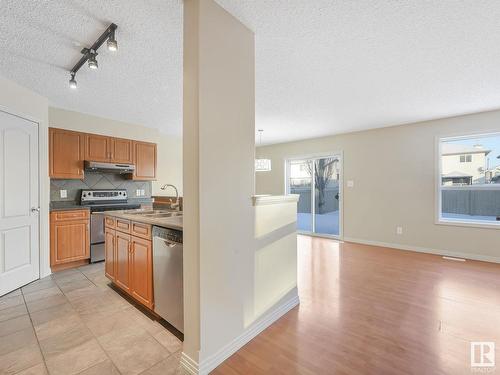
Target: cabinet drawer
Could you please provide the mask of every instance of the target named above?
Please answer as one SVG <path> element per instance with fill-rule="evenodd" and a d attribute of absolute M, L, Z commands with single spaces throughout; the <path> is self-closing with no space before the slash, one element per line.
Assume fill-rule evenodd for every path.
<path fill-rule="evenodd" d="M 84 220 L 89 219 L 89 210 L 71 210 L 69 211 L 56 211 L 52 212 L 52 219 L 55 221 L 79 220 Z"/>
<path fill-rule="evenodd" d="M 135 222 L 131 222 L 131 234 L 135 236 L 141 237 L 147 239 L 151 239 L 151 225 L 142 223 Z"/>
<path fill-rule="evenodd" d="M 127 233 L 130 233 L 130 221 L 128 220 L 120 219 L 116 219 L 116 230 Z"/>
<path fill-rule="evenodd" d="M 115 218 L 106 216 L 105 219 L 105 226 L 108 228 L 112 228 L 113 230 L 116 226 L 116 220 Z"/>

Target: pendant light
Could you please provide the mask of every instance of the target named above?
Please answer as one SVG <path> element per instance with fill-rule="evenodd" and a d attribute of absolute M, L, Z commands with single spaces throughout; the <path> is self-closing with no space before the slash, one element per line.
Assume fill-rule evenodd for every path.
<path fill-rule="evenodd" d="M 255 170 L 256 172 L 260 172 L 271 171 L 271 161 L 272 160 L 263 158 L 264 159 L 255 159 Z M 262 134 L 263 130 L 259 128 L 258 133 L 259 131 L 259 146 L 263 145 L 262 144 Z"/>

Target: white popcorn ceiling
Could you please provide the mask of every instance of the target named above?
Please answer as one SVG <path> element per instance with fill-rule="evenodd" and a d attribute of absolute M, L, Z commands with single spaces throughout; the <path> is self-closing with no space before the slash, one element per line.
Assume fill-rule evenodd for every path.
<path fill-rule="evenodd" d="M 407 123 L 500 108 L 500 2 L 489 0 L 392 0 L 335 1 L 331 0 L 216 0 L 256 33 L 256 129 L 264 129 L 263 143 L 268 144 Z M 110 118 L 158 128 L 170 134 L 180 134 L 182 130 L 182 1 L 153 0 L 144 1 L 128 0 L 86 1 L 0 0 L 0 74 L 49 97 L 52 105 Z M 83 67 L 78 74 L 78 91 L 68 90 L 68 70 L 79 59 L 79 50 L 93 42 L 110 22 L 116 22 L 119 51 L 114 56 L 103 47 L 98 57 L 99 70 L 95 72 Z"/>
<path fill-rule="evenodd" d="M 145 1 L 131 0 L 0 0 L 0 74 L 49 98 L 51 106 L 78 111 L 103 117 L 158 128 L 169 134 L 182 134 L 182 0 L 149 0 Z M 105 43 L 99 50 L 98 61 L 99 69 L 93 72 L 85 64 L 77 74 L 78 90 L 71 90 L 68 85 L 69 71 L 81 56 L 80 50 L 93 44 L 112 21 L 118 25 L 116 36 L 119 48 L 117 52 L 108 51 Z"/>
<path fill-rule="evenodd" d="M 256 36 L 256 128 L 264 128 L 263 143 L 275 143 L 419 121 L 500 108 L 500 0 L 276 0 L 216 0 L 227 10 L 254 31 Z"/>

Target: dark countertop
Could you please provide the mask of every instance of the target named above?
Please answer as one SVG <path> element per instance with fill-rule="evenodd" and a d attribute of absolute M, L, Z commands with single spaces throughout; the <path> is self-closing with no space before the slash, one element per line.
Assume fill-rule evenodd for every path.
<path fill-rule="evenodd" d="M 147 215 L 154 211 L 150 210 L 139 209 L 135 210 L 125 210 L 105 211 L 104 215 L 128 220 L 162 227 L 167 228 L 179 230 L 183 230 L 183 219 L 182 212 L 175 212 L 174 216 L 168 217 L 154 217 Z"/>
<path fill-rule="evenodd" d="M 50 212 L 54 211 L 75 210 L 87 210 L 90 208 L 83 206 L 82 206 L 76 202 L 68 201 L 52 201 L 49 206 L 49 210 Z"/>

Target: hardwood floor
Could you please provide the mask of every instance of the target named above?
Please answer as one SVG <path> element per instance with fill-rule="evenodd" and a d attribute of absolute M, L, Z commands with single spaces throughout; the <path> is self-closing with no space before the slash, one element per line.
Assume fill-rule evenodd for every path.
<path fill-rule="evenodd" d="M 496 368 L 489 370 L 489 374 L 500 374 L 500 264 L 471 261 L 461 262 L 445 260 L 438 256 L 349 243 L 341 243 L 326 239 L 299 236 L 299 291 L 301 304 L 266 330 L 212 372 L 219 375 L 266 374 L 426 374 L 460 374 L 485 373 L 486 369 L 476 373 L 470 366 L 470 341 L 496 341 Z"/>

